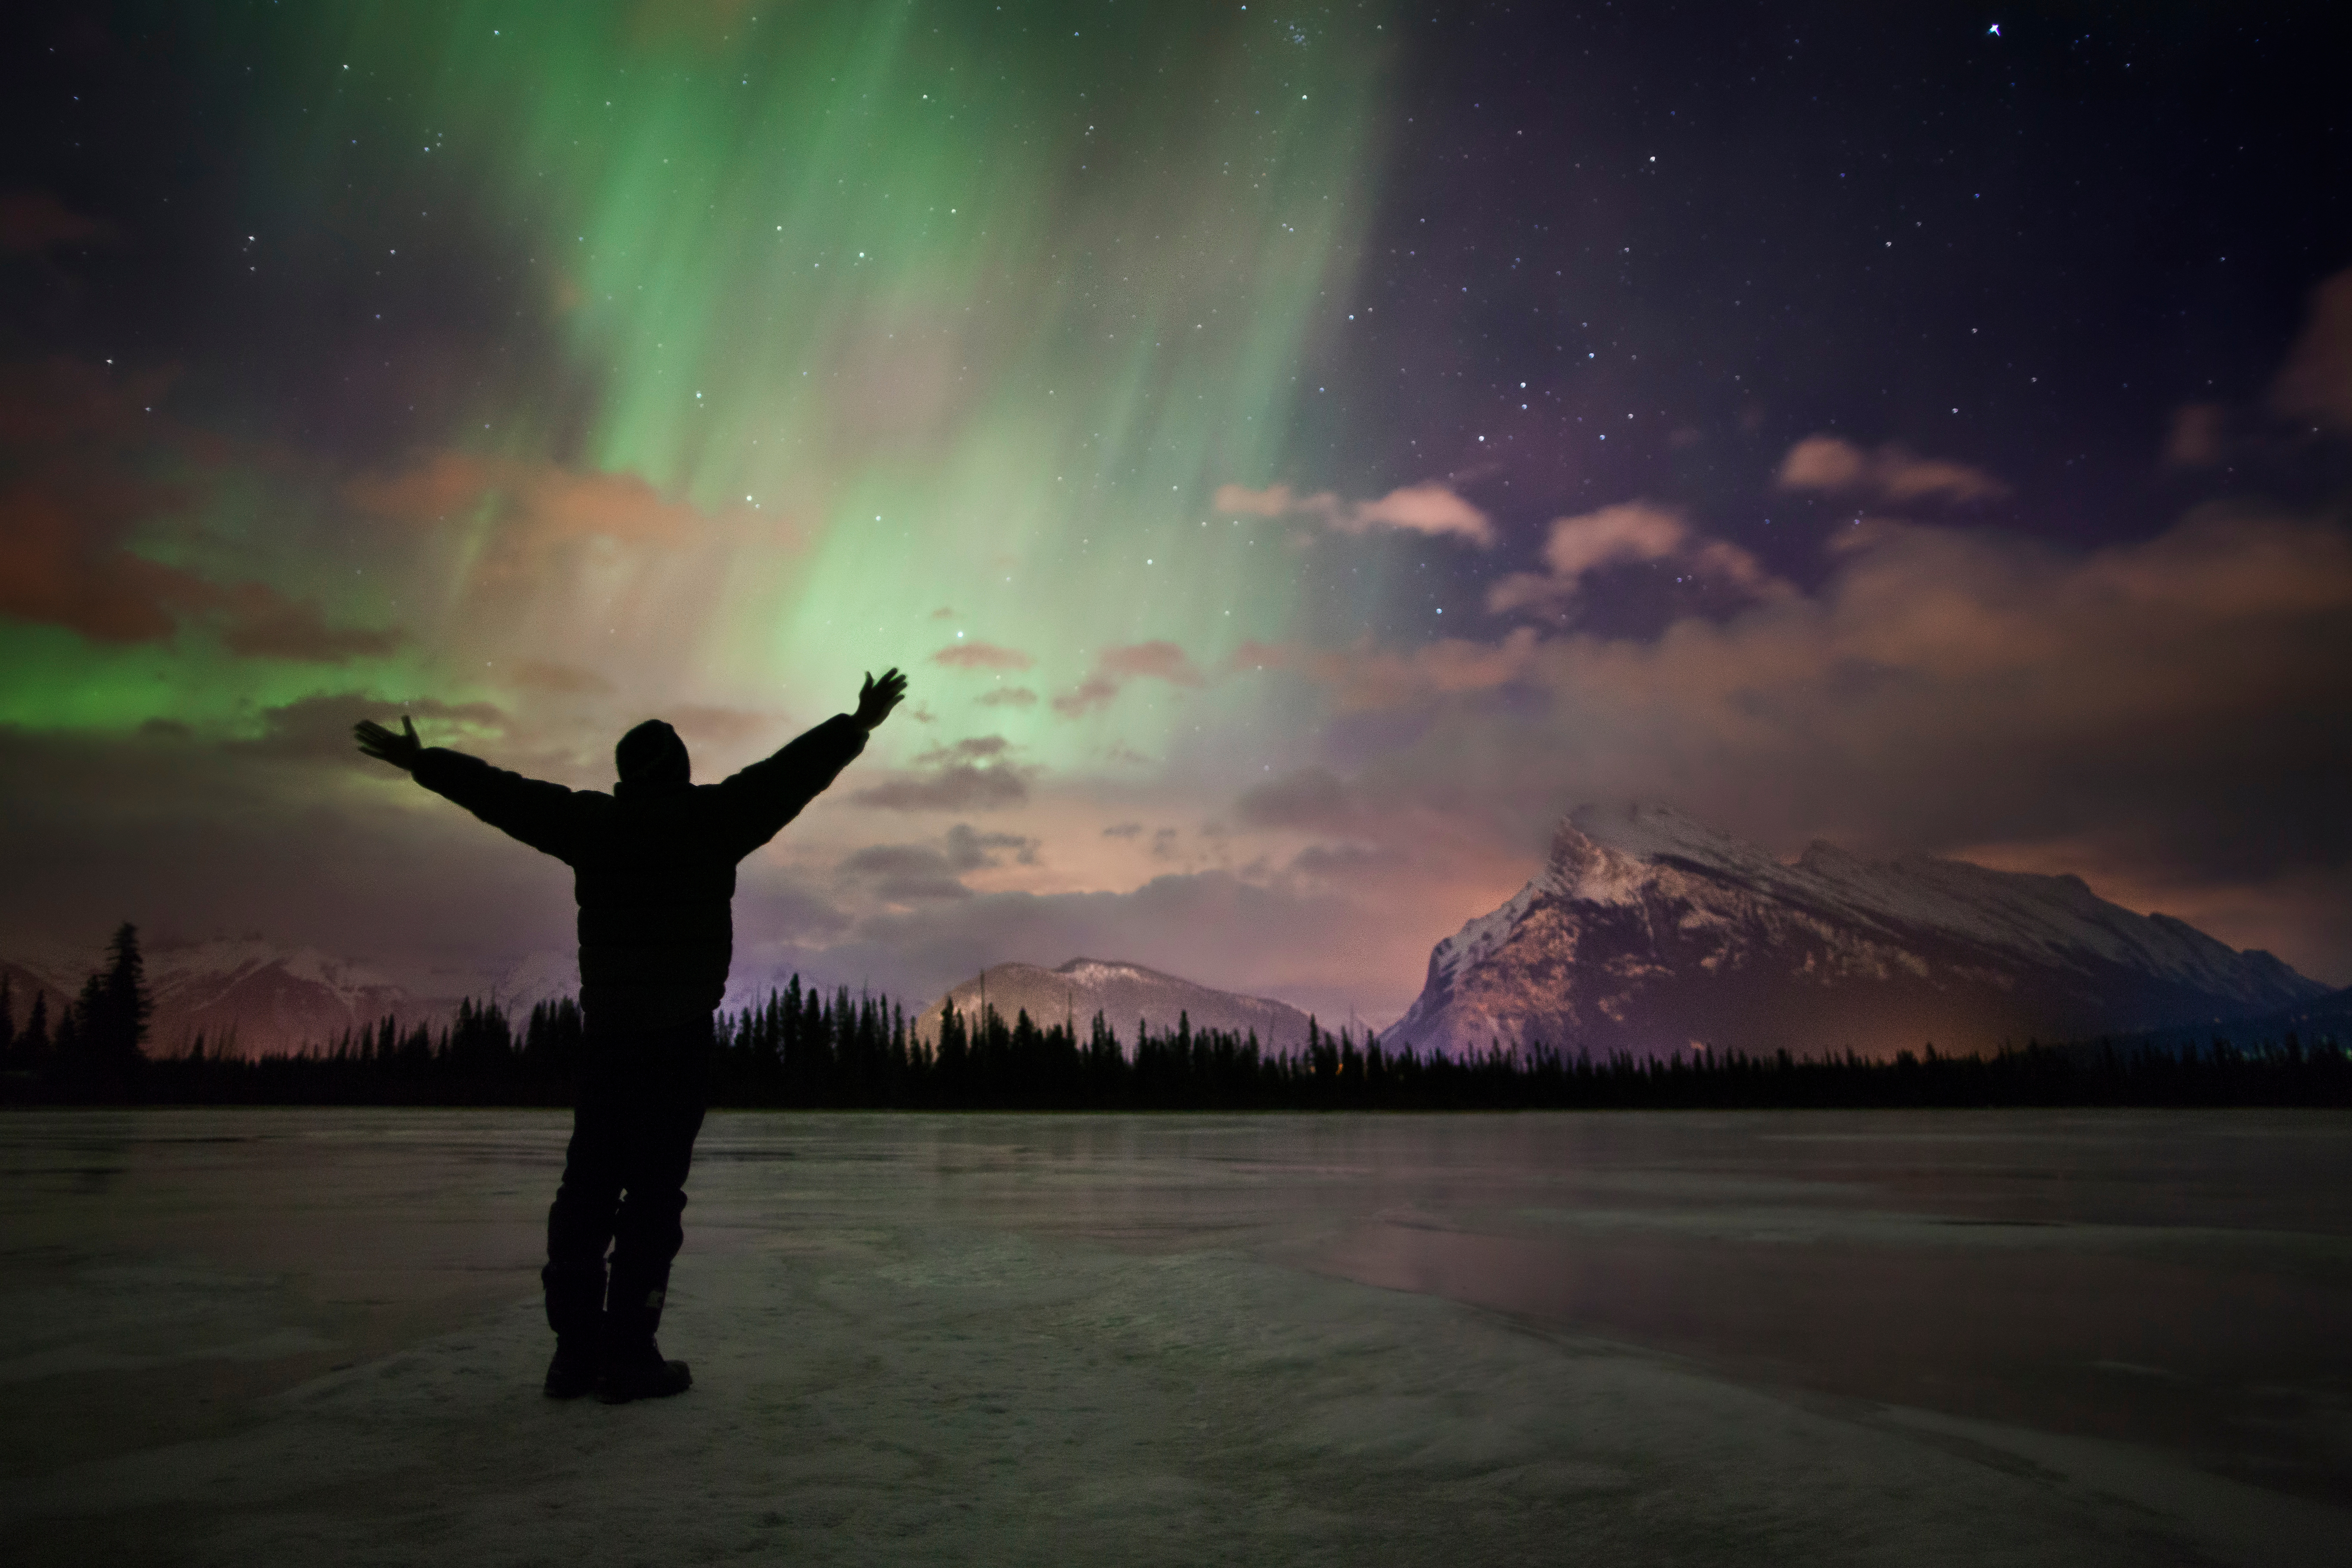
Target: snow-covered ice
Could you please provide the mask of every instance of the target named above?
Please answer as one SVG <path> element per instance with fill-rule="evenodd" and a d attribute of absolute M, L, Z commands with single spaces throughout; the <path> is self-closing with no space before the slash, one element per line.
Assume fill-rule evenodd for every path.
<path fill-rule="evenodd" d="M 567 1124 L 558 1113 L 318 1110 L 16 1111 L 0 1118 L 0 1522 L 11 1563 L 688 1563 L 729 1558 L 858 1563 L 2295 1563 L 2336 1561 L 2351 1531 L 2352 1122 L 2294 1113 L 1384 1117 L 712 1116 L 698 1156 L 664 1348 L 694 1363 L 698 1385 L 680 1399 L 616 1408 L 542 1399 L 537 1244 Z"/>

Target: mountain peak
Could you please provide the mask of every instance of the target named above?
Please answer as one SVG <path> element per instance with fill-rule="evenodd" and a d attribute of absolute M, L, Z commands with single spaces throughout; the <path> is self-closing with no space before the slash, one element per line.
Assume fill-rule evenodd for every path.
<path fill-rule="evenodd" d="M 1082 1031 L 1098 1011 L 1125 1039 L 1140 1018 L 1155 1030 L 1173 1029 L 1182 1018 L 1195 1029 L 1256 1035 L 1264 1047 L 1285 1049 L 1306 1040 L 1308 1016 L 1279 1001 L 1221 991 L 1134 963 L 1079 957 L 1051 970 L 1029 963 L 1002 963 L 959 984 L 924 1007 L 916 1018 L 919 1033 L 931 1038 L 947 1004 L 969 1018 L 979 1011 L 984 993 L 987 1006 L 1009 1020 L 1024 1011 L 1041 1026 L 1070 1022 Z"/>
<path fill-rule="evenodd" d="M 1575 809 L 1555 830 L 1546 878 L 1553 889 L 1598 901 L 1619 902 L 1653 873 L 1649 868 L 1670 864 L 1748 879 L 1770 876 L 1780 868 L 1767 852 L 1722 832 L 1671 806 L 1656 802 L 1633 801 L 1617 805 L 1587 805 Z"/>
<path fill-rule="evenodd" d="M 1398 1042 L 1450 1048 L 1542 1043 L 1567 1049 L 1676 1051 L 1702 1040 L 1746 1049 L 1895 1051 L 1929 1042 L 1967 1050 L 2036 1035 L 2050 1038 L 2259 1014 L 2306 1000 L 2322 989 L 2266 954 L 2240 952 L 2175 919 L 2143 916 L 2100 899 L 2079 876 L 2003 872 L 1958 860 L 1919 857 L 1875 862 L 1817 840 L 1792 864 L 1660 803 L 1580 806 L 1558 825 L 1544 868 L 1514 898 L 1435 946 L 1422 996 L 1391 1031 Z"/>

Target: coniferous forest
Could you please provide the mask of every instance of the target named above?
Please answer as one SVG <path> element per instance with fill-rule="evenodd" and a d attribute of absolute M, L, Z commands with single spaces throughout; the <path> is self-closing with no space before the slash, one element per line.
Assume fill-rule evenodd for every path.
<path fill-rule="evenodd" d="M 1311 1031 L 1303 1048 L 1271 1051 L 1252 1036 L 1138 1024 L 1124 1038 L 1099 1013 L 1087 1026 L 948 1013 L 930 1039 L 919 1038 L 902 1006 L 875 995 L 802 987 L 798 976 L 760 1005 L 717 1017 L 710 1072 L 711 1103 L 736 1108 L 1120 1110 L 1328 1110 L 2237 1105 L 2352 1106 L 2352 1056 L 2339 1038 L 2213 1039 L 2200 1045 L 2031 1044 L 1984 1057 L 1904 1051 L 1892 1058 L 1716 1052 L 1661 1059 L 1573 1055 L 1544 1047 L 1455 1058 L 1383 1047 L 1372 1033 Z M 21 1103 L 145 1103 L 559 1106 L 572 1102 L 583 1060 L 583 1016 L 572 998 L 540 1003 L 519 1023 L 498 1006 L 468 1000 L 440 1027 L 387 1018 L 296 1054 L 248 1058 L 199 1037 L 184 1051 L 158 1055 L 146 1049 L 152 1011 L 134 927 L 123 925 L 72 1005 L 53 1021 L 40 997 L 20 1026 L 8 988 L 0 984 L 0 1099 Z"/>

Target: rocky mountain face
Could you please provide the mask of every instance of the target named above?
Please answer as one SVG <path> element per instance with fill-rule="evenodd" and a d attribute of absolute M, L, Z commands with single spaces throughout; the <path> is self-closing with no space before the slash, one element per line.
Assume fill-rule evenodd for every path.
<path fill-rule="evenodd" d="M 1309 1016 L 1280 1002 L 1219 991 L 1135 964 L 1076 958 L 1054 970 L 1028 963 L 1002 963 L 957 986 L 922 1009 L 918 1027 L 922 1037 L 934 1038 L 943 1006 L 950 1002 L 964 1016 L 976 1016 L 982 1002 L 1010 1021 L 1024 1009 L 1040 1026 L 1072 1020 L 1082 1038 L 1098 1010 L 1130 1049 L 1139 1018 L 1156 1033 L 1175 1028 L 1181 1014 L 1195 1030 L 1210 1029 L 1244 1035 L 1254 1029 L 1263 1047 L 1289 1049 L 1306 1042 Z"/>
<path fill-rule="evenodd" d="M 1818 841 L 1792 865 L 1664 806 L 1583 807 L 1559 826 L 1544 869 L 1508 902 L 1436 945 L 1423 994 L 1384 1039 L 1452 1052 L 1541 1043 L 1566 1050 L 1659 1056 L 1696 1049 L 1886 1054 L 1932 1044 L 1951 1052 L 2244 1018 L 2308 1003 L 2328 992 L 2263 951 L 2238 952 L 2169 916 L 2137 914 L 2097 898 L 2079 878 L 2000 872 L 1963 862 L 1923 858 L 1869 862 Z"/>

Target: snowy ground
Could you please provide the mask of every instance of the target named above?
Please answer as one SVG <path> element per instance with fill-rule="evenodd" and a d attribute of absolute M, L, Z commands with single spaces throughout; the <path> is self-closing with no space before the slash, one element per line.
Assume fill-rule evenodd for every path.
<path fill-rule="evenodd" d="M 2322 1563 L 2351 1542 L 2352 1119 L 2278 1114 L 1162 1119 L 717 1115 L 704 1135 L 664 1348 L 693 1362 L 698 1385 L 678 1400 L 621 1407 L 546 1402 L 536 1389 L 549 1343 L 534 1299 L 538 1227 L 562 1153 L 562 1117 L 509 1112 L 134 1111 L 0 1115 L 1 1533 L 11 1563 L 336 1563 L 759 1561 L 1052 1563 Z"/>

